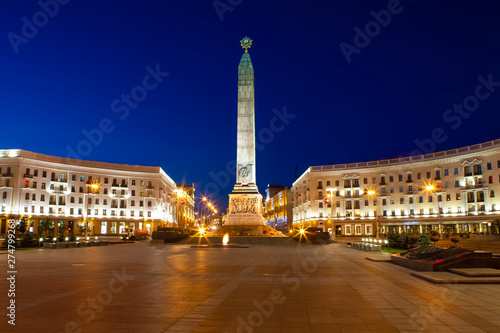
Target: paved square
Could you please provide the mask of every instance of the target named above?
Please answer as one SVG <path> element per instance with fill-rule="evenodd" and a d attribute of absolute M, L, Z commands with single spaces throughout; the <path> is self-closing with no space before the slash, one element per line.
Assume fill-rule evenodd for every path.
<path fill-rule="evenodd" d="M 16 309 L 17 313 L 15 329 L 7 323 L 6 309 L 7 279 L 0 280 L 0 292 L 3 296 L 0 332 L 80 332 L 167 332 L 251 332 L 272 332 L 500 332 L 500 285 L 435 285 L 409 275 L 412 271 L 389 263 L 367 261 L 365 252 L 347 248 L 342 244 L 322 245 L 270 246 L 258 245 L 240 249 L 195 249 L 185 245 L 154 245 L 139 243 L 133 244 L 75 249 L 17 251 Z M 6 273 L 7 256 L 0 253 L 1 266 Z"/>

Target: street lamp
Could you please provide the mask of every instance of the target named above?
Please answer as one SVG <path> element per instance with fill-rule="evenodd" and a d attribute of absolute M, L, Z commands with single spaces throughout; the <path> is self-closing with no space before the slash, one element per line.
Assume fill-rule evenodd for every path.
<path fill-rule="evenodd" d="M 378 215 L 377 209 L 378 205 L 376 205 L 375 213 L 376 217 L 376 238 L 379 239 L 379 222 L 378 218 L 379 214 Z M 376 192 L 373 190 L 368 190 L 367 193 L 367 195 L 371 197 L 375 197 L 376 199 Z"/>
<path fill-rule="evenodd" d="M 327 188 L 326 191 L 331 193 L 330 194 L 331 213 L 331 230 L 332 228 L 331 239 L 332 241 L 336 241 L 336 234 L 334 218 L 334 210 L 333 193 L 338 189 L 334 188 Z"/>
<path fill-rule="evenodd" d="M 90 187 L 90 192 L 86 193 L 84 193 L 84 196 L 82 206 L 82 219 L 84 219 L 85 223 L 85 237 L 88 237 L 88 216 L 87 212 L 88 208 L 87 195 L 90 194 L 95 194 L 96 190 L 98 193 L 99 189 L 99 184 L 97 183 L 91 183 L 89 187 Z"/>
<path fill-rule="evenodd" d="M 440 204 L 438 197 L 435 190 L 436 190 L 436 186 L 432 184 L 428 184 L 430 185 L 426 185 L 425 190 L 429 193 L 434 194 L 432 195 L 436 198 L 438 209 L 439 228 L 439 234 L 441 239 L 443 238 L 442 229 L 442 220 Z"/>

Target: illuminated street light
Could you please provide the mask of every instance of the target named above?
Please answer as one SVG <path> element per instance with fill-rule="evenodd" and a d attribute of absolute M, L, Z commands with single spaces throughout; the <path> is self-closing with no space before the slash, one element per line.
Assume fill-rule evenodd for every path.
<path fill-rule="evenodd" d="M 442 220 L 440 204 L 439 199 L 436 192 L 435 191 L 437 187 L 433 184 L 428 184 L 427 186 L 426 184 L 425 190 L 429 193 L 430 193 L 435 197 L 437 204 L 438 208 L 439 228 L 439 235 L 442 240 L 443 235 L 442 232 Z"/>
<path fill-rule="evenodd" d="M 333 200 L 334 196 L 333 197 L 333 192 L 337 190 L 336 188 L 326 188 L 327 192 L 330 192 L 330 196 L 331 214 L 331 229 L 332 231 L 331 236 L 331 240 L 334 241 L 336 240 L 336 234 L 334 216 L 334 204 Z"/>

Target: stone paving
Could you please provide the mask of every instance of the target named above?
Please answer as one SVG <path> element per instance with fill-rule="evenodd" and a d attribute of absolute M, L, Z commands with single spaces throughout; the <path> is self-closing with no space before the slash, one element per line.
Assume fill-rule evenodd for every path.
<path fill-rule="evenodd" d="M 7 323 L 6 311 L 8 286 L 6 279 L 0 279 L 1 311 L 0 332 L 271 332 L 500 332 L 500 285 L 435 285 L 410 275 L 412 271 L 389 263 L 365 260 L 367 253 L 348 248 L 342 243 L 327 245 L 255 245 L 248 248 L 222 249 L 197 249 L 184 245 L 155 245 L 137 243 L 77 249 L 37 250 L 17 251 L 16 309 L 17 313 L 15 329 Z M 6 272 L 7 256 L 0 253 L 0 267 Z"/>

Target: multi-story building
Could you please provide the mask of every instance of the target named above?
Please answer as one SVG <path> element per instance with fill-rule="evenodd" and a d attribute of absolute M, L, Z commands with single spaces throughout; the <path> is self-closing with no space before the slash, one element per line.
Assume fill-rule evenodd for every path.
<path fill-rule="evenodd" d="M 0 150 L 0 233 L 5 233 L 7 219 L 27 219 L 29 232 L 37 233 L 38 222 L 47 218 L 51 220 L 51 229 L 57 234 L 68 231 L 78 232 L 83 227 L 90 227 L 90 233 L 96 235 L 119 234 L 123 228 L 128 227 L 153 231 L 158 226 L 177 226 L 178 222 L 174 213 L 174 207 L 176 183 L 159 167 L 126 165 L 56 157 L 17 149 L 15 150 Z"/>
<path fill-rule="evenodd" d="M 499 233 L 500 203 L 500 139 L 465 147 L 416 156 L 347 164 L 316 166 L 311 166 L 295 181 L 292 188 L 293 198 L 294 227 L 323 227 L 330 232 L 334 224 L 337 236 L 373 236 L 395 232 L 426 232 L 429 228 L 438 229 L 447 234 L 458 233 Z"/>
<path fill-rule="evenodd" d="M 266 189 L 266 199 L 263 208 L 263 216 L 266 222 L 266 224 L 279 231 L 286 232 L 291 229 L 293 220 L 292 215 L 292 203 L 287 199 L 291 198 L 291 190 L 287 187 L 279 185 L 269 185 Z"/>
<path fill-rule="evenodd" d="M 184 228 L 194 228 L 196 223 L 195 222 L 194 210 L 195 204 L 194 194 L 195 190 L 194 185 L 178 184 L 176 190 L 176 199 L 174 203 L 179 227 Z"/>

